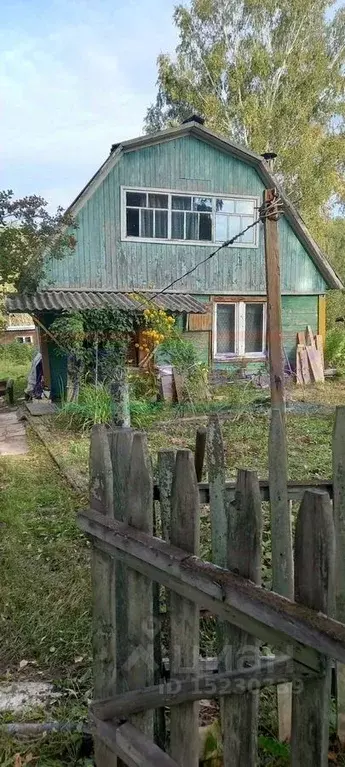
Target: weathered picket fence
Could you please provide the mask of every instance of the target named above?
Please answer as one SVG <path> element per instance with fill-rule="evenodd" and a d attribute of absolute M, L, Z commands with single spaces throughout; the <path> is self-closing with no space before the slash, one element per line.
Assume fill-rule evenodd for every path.
<path fill-rule="evenodd" d="M 310 483 L 287 483 L 283 489 L 287 500 L 302 498 L 295 529 L 293 601 L 261 587 L 262 500 L 267 500 L 271 491 L 276 510 L 272 518 L 272 536 L 280 534 L 287 517 L 279 518 L 279 479 L 274 471 L 270 486 L 258 482 L 255 471 L 239 470 L 236 484 L 225 482 L 224 455 L 219 422 L 212 416 L 207 434 L 208 485 L 197 482 L 193 452 L 186 450 L 168 450 L 158 453 L 158 484 L 154 485 L 145 434 L 129 429 L 112 430 L 100 425 L 92 429 L 90 469 L 91 475 L 90 509 L 79 514 L 79 526 L 92 540 L 94 701 L 89 711 L 94 734 L 97 767 L 155 767 L 198 767 L 199 755 L 198 700 L 219 698 L 225 767 L 253 767 L 257 764 L 258 690 L 264 686 L 292 682 L 291 761 L 293 767 L 327 767 L 331 663 L 345 664 L 345 625 L 334 620 L 335 608 L 344 621 L 345 561 L 339 561 L 345 547 L 345 408 L 337 412 L 334 440 L 334 478 L 316 488 Z M 200 608 L 217 617 L 218 671 L 213 674 L 199 656 L 199 624 Z M 200 502 L 210 504 L 213 564 L 199 559 Z M 162 653 L 159 608 L 162 586 L 165 592 L 170 630 L 168 646 Z M 281 559 L 282 579 L 289 577 L 283 543 L 272 540 L 273 560 Z M 266 658 L 259 649 L 263 643 L 271 654 Z M 167 707 L 169 738 L 165 733 Z M 333 508 L 328 489 L 335 499 Z M 169 655 L 163 665 L 162 654 Z"/>

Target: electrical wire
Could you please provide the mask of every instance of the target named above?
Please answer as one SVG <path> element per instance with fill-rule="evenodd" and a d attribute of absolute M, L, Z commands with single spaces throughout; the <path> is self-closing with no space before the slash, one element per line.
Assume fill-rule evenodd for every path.
<path fill-rule="evenodd" d="M 156 292 L 154 295 L 150 296 L 150 300 L 152 301 L 159 296 L 174 286 L 175 284 L 191 274 L 199 267 L 209 261 L 223 249 L 233 244 L 240 237 L 244 235 L 247 231 L 255 226 L 259 223 L 260 219 L 257 220 L 249 225 L 243 230 L 237 234 L 229 240 L 223 243 L 214 251 L 182 275 L 175 279 L 161 290 Z"/>

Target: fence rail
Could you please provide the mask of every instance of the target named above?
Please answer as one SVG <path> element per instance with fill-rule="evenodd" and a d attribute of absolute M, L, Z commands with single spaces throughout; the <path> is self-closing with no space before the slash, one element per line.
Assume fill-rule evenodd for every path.
<path fill-rule="evenodd" d="M 236 483 L 226 483 L 221 431 L 217 419 L 211 416 L 207 437 L 208 484 L 198 483 L 192 451 L 161 451 L 158 457 L 158 485 L 154 485 L 145 435 L 129 429 L 109 430 L 102 426 L 94 426 L 91 443 L 91 479 L 90 508 L 79 513 L 79 525 L 92 541 L 94 700 L 89 710 L 94 734 L 97 767 L 158 765 L 169 767 L 197 767 L 199 760 L 198 700 L 219 698 L 224 767 L 254 767 L 257 763 L 258 689 L 292 681 L 291 758 L 293 767 L 327 767 L 331 664 L 335 659 L 342 671 L 345 666 L 345 626 L 334 619 L 336 598 L 341 601 L 343 584 L 335 583 L 335 564 L 340 555 L 335 544 L 334 516 L 341 531 L 343 516 L 337 514 L 345 489 L 339 422 L 336 430 L 334 510 L 330 500 L 334 481 L 288 483 L 288 499 L 302 500 L 296 520 L 294 555 L 294 601 L 261 587 L 262 531 L 261 502 L 269 499 L 270 483 L 259 482 L 254 471 L 239 470 Z M 217 673 L 202 673 L 199 655 L 199 626 L 200 608 L 217 617 L 216 635 L 218 656 Z M 210 503 L 212 563 L 199 559 L 200 503 Z M 167 610 L 163 650 L 160 602 L 163 599 Z M 265 659 L 260 652 L 262 642 L 276 653 Z M 160 659 L 169 654 L 169 679 Z M 206 438 L 203 433 L 197 441 L 203 453 Z M 169 711 L 170 727 L 164 727 L 167 707 Z M 199 454 L 196 468 L 200 476 L 202 462 Z M 170 741 L 165 736 L 170 728 Z"/>

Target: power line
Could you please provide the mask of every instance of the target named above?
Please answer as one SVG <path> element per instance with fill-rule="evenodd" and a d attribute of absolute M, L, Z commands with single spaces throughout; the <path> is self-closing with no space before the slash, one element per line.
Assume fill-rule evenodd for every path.
<path fill-rule="evenodd" d="M 233 244 L 248 231 L 252 228 L 256 226 L 270 215 L 274 209 L 280 212 L 281 202 L 279 197 L 278 199 L 268 205 L 260 209 L 260 214 L 257 220 L 248 225 L 245 229 L 241 231 L 228 240 L 224 242 L 214 251 L 190 269 L 167 285 L 162 289 L 150 296 L 149 301 L 154 301 L 154 299 L 161 295 L 174 286 L 175 284 L 191 274 L 199 267 L 209 261 L 223 249 L 232 245 Z"/>

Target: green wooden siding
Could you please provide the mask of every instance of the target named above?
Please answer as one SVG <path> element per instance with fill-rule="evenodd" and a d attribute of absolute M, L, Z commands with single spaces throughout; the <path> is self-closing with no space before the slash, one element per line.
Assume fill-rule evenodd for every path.
<path fill-rule="evenodd" d="M 318 330 L 318 296 L 282 296 L 282 318 L 283 340 L 284 348 L 292 366 L 295 367 L 296 345 L 296 332 L 305 330 L 306 326 L 310 325 L 315 334 Z M 210 333 L 203 331 L 183 332 L 183 338 L 192 341 L 198 352 L 199 360 L 207 364 L 212 357 L 212 351 L 210 348 Z M 240 366 L 236 363 L 218 361 L 212 360 L 213 368 L 226 370 L 230 371 L 235 370 Z M 249 360 L 245 366 L 247 371 L 253 373 L 257 372 L 265 366 L 265 362 L 250 362 Z M 211 298 L 205 295 L 200 298 L 204 301 L 208 301 Z"/>
<path fill-rule="evenodd" d="M 282 296 L 282 315 L 283 337 L 283 344 L 291 364 L 295 367 L 296 351 L 296 335 L 298 331 L 304 331 L 307 325 L 310 325 L 314 333 L 318 332 L 318 296 Z"/>
<path fill-rule="evenodd" d="M 48 356 L 51 380 L 51 397 L 53 401 L 62 400 L 65 394 L 67 385 L 67 355 L 65 355 L 61 349 L 59 349 L 52 339 L 48 336 L 47 341 Z M 50 312 L 40 314 L 39 317 L 45 328 L 49 329 L 52 323 L 56 318 L 56 313 Z"/>
<path fill-rule="evenodd" d="M 124 290 L 143 289 L 161 289 L 208 255 L 216 247 L 190 244 L 121 242 L 121 186 L 159 188 L 195 192 L 258 196 L 261 201 L 263 185 L 255 170 L 245 163 L 211 146 L 205 142 L 190 136 L 167 141 L 154 146 L 126 152 L 86 203 L 78 215 L 77 246 L 74 253 L 59 261 L 52 261 L 47 274 L 47 283 L 59 287 Z M 260 224 L 259 248 L 228 248 L 175 286 L 176 290 L 195 293 L 265 293 L 263 230 Z M 286 293 L 324 293 L 326 288 L 324 280 L 285 219 L 279 221 L 282 291 Z"/>

